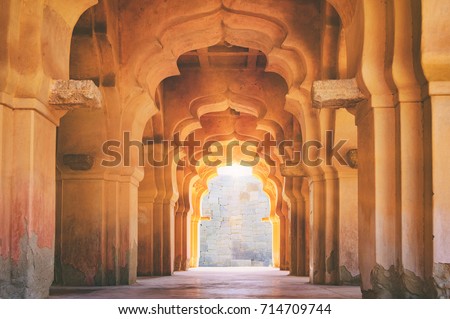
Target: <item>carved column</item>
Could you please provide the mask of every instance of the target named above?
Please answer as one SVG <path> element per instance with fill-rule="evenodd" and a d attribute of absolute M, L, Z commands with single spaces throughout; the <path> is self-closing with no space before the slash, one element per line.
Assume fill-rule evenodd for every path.
<path fill-rule="evenodd" d="M 296 276 L 308 276 L 307 268 L 306 235 L 306 231 L 307 227 L 305 213 L 306 215 L 305 205 L 305 201 L 302 195 L 302 189 L 303 177 L 293 176 L 289 176 L 285 178 L 285 191 L 290 200 L 290 235 L 291 239 L 290 252 L 290 274 Z"/>
<path fill-rule="evenodd" d="M 50 98 L 45 103 L 33 98 L 25 99 L 13 97 L 0 92 L 0 121 L 1 125 L 0 142 L 2 205 L 0 217 L 2 228 L 0 232 L 0 297 L 43 298 L 48 296 L 50 286 L 53 280 L 54 266 L 55 200 L 55 153 L 56 127 L 59 123 L 59 119 L 65 114 L 65 108 L 55 104 L 53 97 L 61 92 L 57 86 L 64 81 L 56 81 L 51 86 Z M 84 106 L 84 92 L 78 92 L 80 99 L 73 107 Z M 93 104 L 99 103 L 99 94 L 92 97 Z"/>
<path fill-rule="evenodd" d="M 450 298 L 450 286 L 449 282 L 450 270 L 450 235 L 449 231 L 450 227 L 450 198 L 448 192 L 448 185 L 450 178 L 450 150 L 449 146 L 450 130 L 450 114 L 449 110 L 450 100 L 450 82 L 429 82 L 429 92 L 431 97 L 432 151 L 432 183 L 433 196 L 432 200 L 433 218 L 433 250 L 434 260 L 432 273 L 434 289 L 435 290 L 434 297 L 443 298 Z"/>
<path fill-rule="evenodd" d="M 190 239 L 190 267 L 194 268 L 198 267 L 199 263 L 199 251 L 200 253 L 199 244 L 199 228 L 201 213 L 200 211 L 201 205 L 202 194 L 207 190 L 207 186 L 202 184 L 198 180 L 198 182 L 194 184 L 194 189 L 192 193 L 192 197 L 191 201 L 192 205 L 192 214 L 190 220 L 190 230 L 191 234 Z"/>
<path fill-rule="evenodd" d="M 169 160 L 162 166 L 154 167 L 154 177 L 157 188 L 157 193 L 153 205 L 153 275 L 160 276 L 167 276 L 172 274 L 174 270 L 175 247 L 174 243 L 175 225 L 175 205 L 178 198 L 176 179 L 176 163 L 174 164 L 171 156 L 169 154 Z M 163 144 L 153 144 L 153 151 L 158 154 L 158 158 L 162 158 L 165 151 Z"/>
<path fill-rule="evenodd" d="M 290 229 L 288 229 L 288 225 L 287 210 L 287 206 L 283 200 L 281 210 L 279 214 L 279 227 L 280 231 L 279 235 L 280 241 L 280 264 L 279 266 L 280 270 L 289 270 L 289 259 L 288 255 L 290 252 L 289 237 Z"/>
<path fill-rule="evenodd" d="M 312 176 L 309 181 L 310 197 L 310 208 L 313 213 L 312 215 L 310 236 L 310 265 L 311 263 L 310 280 L 312 284 L 324 284 L 325 282 L 326 263 L 325 256 L 325 233 L 326 225 L 325 190 L 325 182 L 322 176 Z"/>
<path fill-rule="evenodd" d="M 60 222 L 57 226 L 60 243 L 57 254 L 60 276 L 58 284 L 84 286 L 129 284 L 135 282 L 137 267 L 137 220 L 138 216 L 137 191 L 143 172 L 132 163 L 126 164 L 129 155 L 127 151 L 118 153 L 121 157 L 120 161 L 112 165 L 103 162 L 106 156 L 102 144 L 110 140 L 109 136 L 120 136 L 117 140 L 122 143 L 123 149 L 127 148 L 119 130 L 107 129 L 105 112 L 101 110 L 102 102 L 100 92 L 91 81 L 57 81 L 54 86 L 50 96 L 50 103 L 57 108 L 72 111 L 63 118 L 58 136 L 58 167 L 61 172 L 60 190 L 61 204 L 57 215 Z M 103 88 L 106 103 L 117 103 L 117 93 L 114 88 Z"/>
<path fill-rule="evenodd" d="M 293 194 L 293 177 L 285 177 L 284 182 L 283 196 L 287 197 L 286 201 L 288 202 L 290 233 L 290 250 L 288 253 L 290 256 L 290 275 L 297 276 L 297 265 L 298 261 L 297 246 L 298 228 L 297 230 L 297 206 L 296 199 Z"/>
<path fill-rule="evenodd" d="M 363 289 L 363 297 L 392 298 L 402 296 L 401 283 L 398 270 L 399 254 L 399 214 L 399 169 L 396 155 L 398 147 L 397 120 L 397 110 L 393 107 L 373 107 L 364 118 L 358 120 L 358 142 L 360 170 L 359 179 L 359 188 L 360 214 L 359 218 L 360 228 L 359 239 L 360 245 L 359 250 Z M 370 277 L 370 283 L 363 281 Z"/>
<path fill-rule="evenodd" d="M 175 271 L 184 271 L 189 269 L 190 259 L 190 230 L 192 209 L 189 196 L 193 187 L 192 179 L 195 175 L 187 170 L 183 169 L 176 172 L 181 175 L 179 183 L 179 196 L 177 208 L 175 215 Z"/>
<path fill-rule="evenodd" d="M 156 183 L 154 177 L 154 168 L 146 163 L 144 170 L 144 178 L 139 187 L 139 200 L 138 198 L 139 205 L 138 228 L 138 275 L 143 276 L 149 276 L 153 275 L 153 266 L 154 254 L 153 249 L 154 245 L 153 238 L 154 220 L 153 211 L 153 207 L 157 191 Z M 147 155 L 148 149 L 149 148 L 145 147 Z"/>
<path fill-rule="evenodd" d="M 358 259 L 358 172 L 356 168 L 347 168 L 344 170 L 339 171 L 339 222 L 338 220 L 339 228 L 339 284 L 344 285 L 360 285 L 360 273 Z"/>
<path fill-rule="evenodd" d="M 429 0 L 421 2 L 421 41 L 420 60 L 425 76 L 429 83 L 429 94 L 431 98 L 431 105 L 427 100 L 424 107 L 425 119 L 424 141 L 431 142 L 431 150 L 426 148 L 425 155 L 425 163 L 432 162 L 432 181 L 426 180 L 425 187 L 428 201 L 428 194 L 432 193 L 432 214 L 429 214 L 428 205 L 425 214 L 425 221 L 432 224 L 432 229 L 425 228 L 426 247 L 433 247 L 431 255 L 430 249 L 425 249 L 426 261 L 425 270 L 427 277 L 432 277 L 433 297 L 450 298 L 450 198 L 449 193 L 450 167 L 450 114 L 449 110 L 450 100 L 450 61 L 448 57 L 450 50 L 450 43 L 446 40 L 449 36 L 450 22 L 448 15 L 450 8 L 450 3 L 446 1 Z M 427 111 L 431 106 L 431 115 Z M 427 166 L 425 170 L 429 171 L 431 167 Z"/>
<path fill-rule="evenodd" d="M 62 195 L 60 225 L 61 245 L 60 249 L 61 279 L 60 284 L 80 286 L 130 284 L 135 282 L 137 266 L 137 189 L 143 173 L 137 170 L 126 175 L 119 171 L 115 174 L 111 172 L 80 172 L 75 171 L 71 172 L 65 169 L 62 174 L 61 189 Z"/>
<path fill-rule="evenodd" d="M 339 171 L 347 163 L 335 162 L 338 156 L 345 156 L 345 154 L 337 154 L 335 159 L 332 158 L 332 149 L 341 142 L 337 140 L 338 129 L 342 129 L 336 122 L 336 115 L 339 109 L 348 109 L 353 112 L 356 105 L 365 100 L 365 97 L 359 89 L 355 79 L 347 79 L 345 80 L 333 80 L 315 81 L 313 84 L 312 95 L 313 107 L 321 109 L 321 122 L 323 151 L 322 156 L 323 158 L 322 169 L 324 173 L 325 223 L 325 261 L 326 271 L 324 279 L 326 284 L 337 284 L 342 283 L 341 275 L 342 265 L 347 272 L 342 273 L 348 279 L 348 270 L 341 262 L 348 253 L 349 246 L 344 244 L 352 239 L 346 237 L 351 235 L 345 232 L 345 225 L 341 223 L 351 221 L 346 207 L 351 201 L 346 199 L 344 192 L 349 184 L 345 181 L 342 191 Z M 343 136 L 344 140 L 350 138 L 350 136 Z M 343 206 L 344 210 L 341 211 L 341 201 Z"/>
<path fill-rule="evenodd" d="M 325 209 L 326 213 L 325 222 L 325 253 L 326 263 L 325 284 L 339 284 L 339 250 L 339 219 L 340 213 L 339 198 L 339 181 L 337 172 L 333 159 L 329 154 L 334 146 L 336 109 L 323 109 L 321 112 L 321 123 L 323 150 L 323 155 L 324 163 L 322 163 L 322 169 L 324 173 L 325 187 Z"/>
<path fill-rule="evenodd" d="M 53 280 L 53 269 L 55 210 L 55 151 L 56 127 L 58 120 L 47 107 L 37 100 L 12 98 L 1 94 L 0 99 L 0 124 L 1 193 L 2 191 L 0 218 L 0 298 L 43 298 L 48 296 L 50 286 Z"/>

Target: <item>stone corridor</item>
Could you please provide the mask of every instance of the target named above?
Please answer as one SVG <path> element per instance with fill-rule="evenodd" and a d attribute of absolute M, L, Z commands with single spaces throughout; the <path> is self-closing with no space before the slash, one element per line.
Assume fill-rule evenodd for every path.
<path fill-rule="evenodd" d="M 277 297 L 450 298 L 450 0 L 0 0 L 0 298 L 31 298 L 74 297 L 124 296 Z M 260 265 L 245 253 L 247 246 L 263 239 L 271 242 L 262 259 L 274 269 L 240 270 L 218 276 L 217 269 L 203 269 L 205 249 L 211 249 L 216 257 L 225 257 L 226 245 L 206 248 L 201 236 L 217 212 L 201 209 L 210 184 L 222 169 L 239 165 L 249 167 L 267 201 L 268 211 L 258 217 L 269 230 L 263 234 L 258 228 L 230 240 L 239 253 L 231 258 L 238 265 Z M 223 190 L 224 196 L 234 198 L 239 187 Z M 245 191 L 242 200 L 255 196 Z"/>

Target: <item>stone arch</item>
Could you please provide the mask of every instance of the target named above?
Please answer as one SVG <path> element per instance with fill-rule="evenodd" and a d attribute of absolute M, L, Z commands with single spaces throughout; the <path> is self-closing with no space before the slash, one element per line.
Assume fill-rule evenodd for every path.
<path fill-rule="evenodd" d="M 270 20 L 225 10 L 210 12 L 203 17 L 196 17 L 168 27 L 160 35 L 159 40 L 149 45 L 144 45 L 140 48 L 136 48 L 136 54 L 128 61 L 126 75 L 141 89 L 129 88 L 129 94 L 132 98 L 125 96 L 125 100 L 130 102 L 134 99 L 140 103 L 125 103 L 125 113 L 131 113 L 130 117 L 125 114 L 125 118 L 132 117 L 140 109 L 147 109 L 146 116 L 153 114 L 157 111 L 152 101 L 157 87 L 164 78 L 180 74 L 176 64 L 177 57 L 185 52 L 203 47 L 214 45 L 223 39 L 233 45 L 244 45 L 251 48 L 260 50 L 268 56 L 268 64 L 266 71 L 276 72 L 284 78 L 289 87 L 298 87 L 307 77 L 310 84 L 314 72 L 307 72 L 308 59 L 298 50 L 287 48 L 283 45 L 287 35 L 286 31 L 278 24 Z M 256 24 L 261 27 L 248 30 L 248 23 L 248 19 L 257 19 Z M 266 30 L 262 37 L 260 30 Z M 247 39 L 245 43 L 238 39 Z"/>
<path fill-rule="evenodd" d="M 265 267 L 273 264 L 272 253 L 272 224 L 263 224 L 263 221 L 267 222 L 267 218 L 269 211 L 269 198 L 263 189 L 263 182 L 253 176 L 237 176 L 229 177 L 220 175 L 208 182 L 208 192 L 202 201 L 202 213 L 208 216 L 212 222 L 206 221 L 202 222 L 201 233 L 200 266 L 256 266 L 255 261 L 264 262 Z M 247 185 L 248 181 L 252 186 L 258 185 L 257 189 L 248 189 Z M 258 195 L 257 199 L 248 195 L 256 190 Z M 241 263 L 241 259 L 246 259 L 245 265 Z M 235 193 L 229 193 L 228 189 L 232 189 Z M 264 204 L 260 200 L 265 197 Z M 217 252 L 217 246 L 222 247 Z M 230 233 L 230 229 L 236 229 Z M 219 220 L 218 217 L 225 217 Z M 264 246 L 259 246 L 258 242 Z"/>
<path fill-rule="evenodd" d="M 348 26 L 352 23 L 355 12 L 356 0 L 327 0 L 336 10 L 339 14 L 343 23 L 344 27 Z"/>

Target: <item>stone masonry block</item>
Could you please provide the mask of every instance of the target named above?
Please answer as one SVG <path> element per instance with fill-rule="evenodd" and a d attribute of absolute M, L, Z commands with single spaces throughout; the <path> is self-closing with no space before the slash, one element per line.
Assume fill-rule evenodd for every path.
<path fill-rule="evenodd" d="M 102 96 L 98 87 L 90 80 L 56 80 L 51 87 L 48 103 L 57 109 L 62 110 L 70 110 L 79 108 L 98 109 L 102 109 Z"/>
<path fill-rule="evenodd" d="M 367 99 L 358 87 L 356 79 L 344 79 L 342 80 L 331 80 L 315 81 L 313 84 L 312 93 L 313 107 L 318 108 L 349 108 L 353 107 L 358 103 Z"/>

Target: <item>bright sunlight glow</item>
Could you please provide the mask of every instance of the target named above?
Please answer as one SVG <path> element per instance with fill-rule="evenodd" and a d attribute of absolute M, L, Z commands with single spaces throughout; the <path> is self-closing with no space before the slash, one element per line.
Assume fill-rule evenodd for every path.
<path fill-rule="evenodd" d="M 225 176 L 223 175 L 230 176 L 238 177 L 241 176 L 248 176 L 252 175 L 252 167 L 246 166 L 242 166 L 235 164 L 231 165 L 233 166 L 223 166 L 218 168 L 218 175 Z"/>

